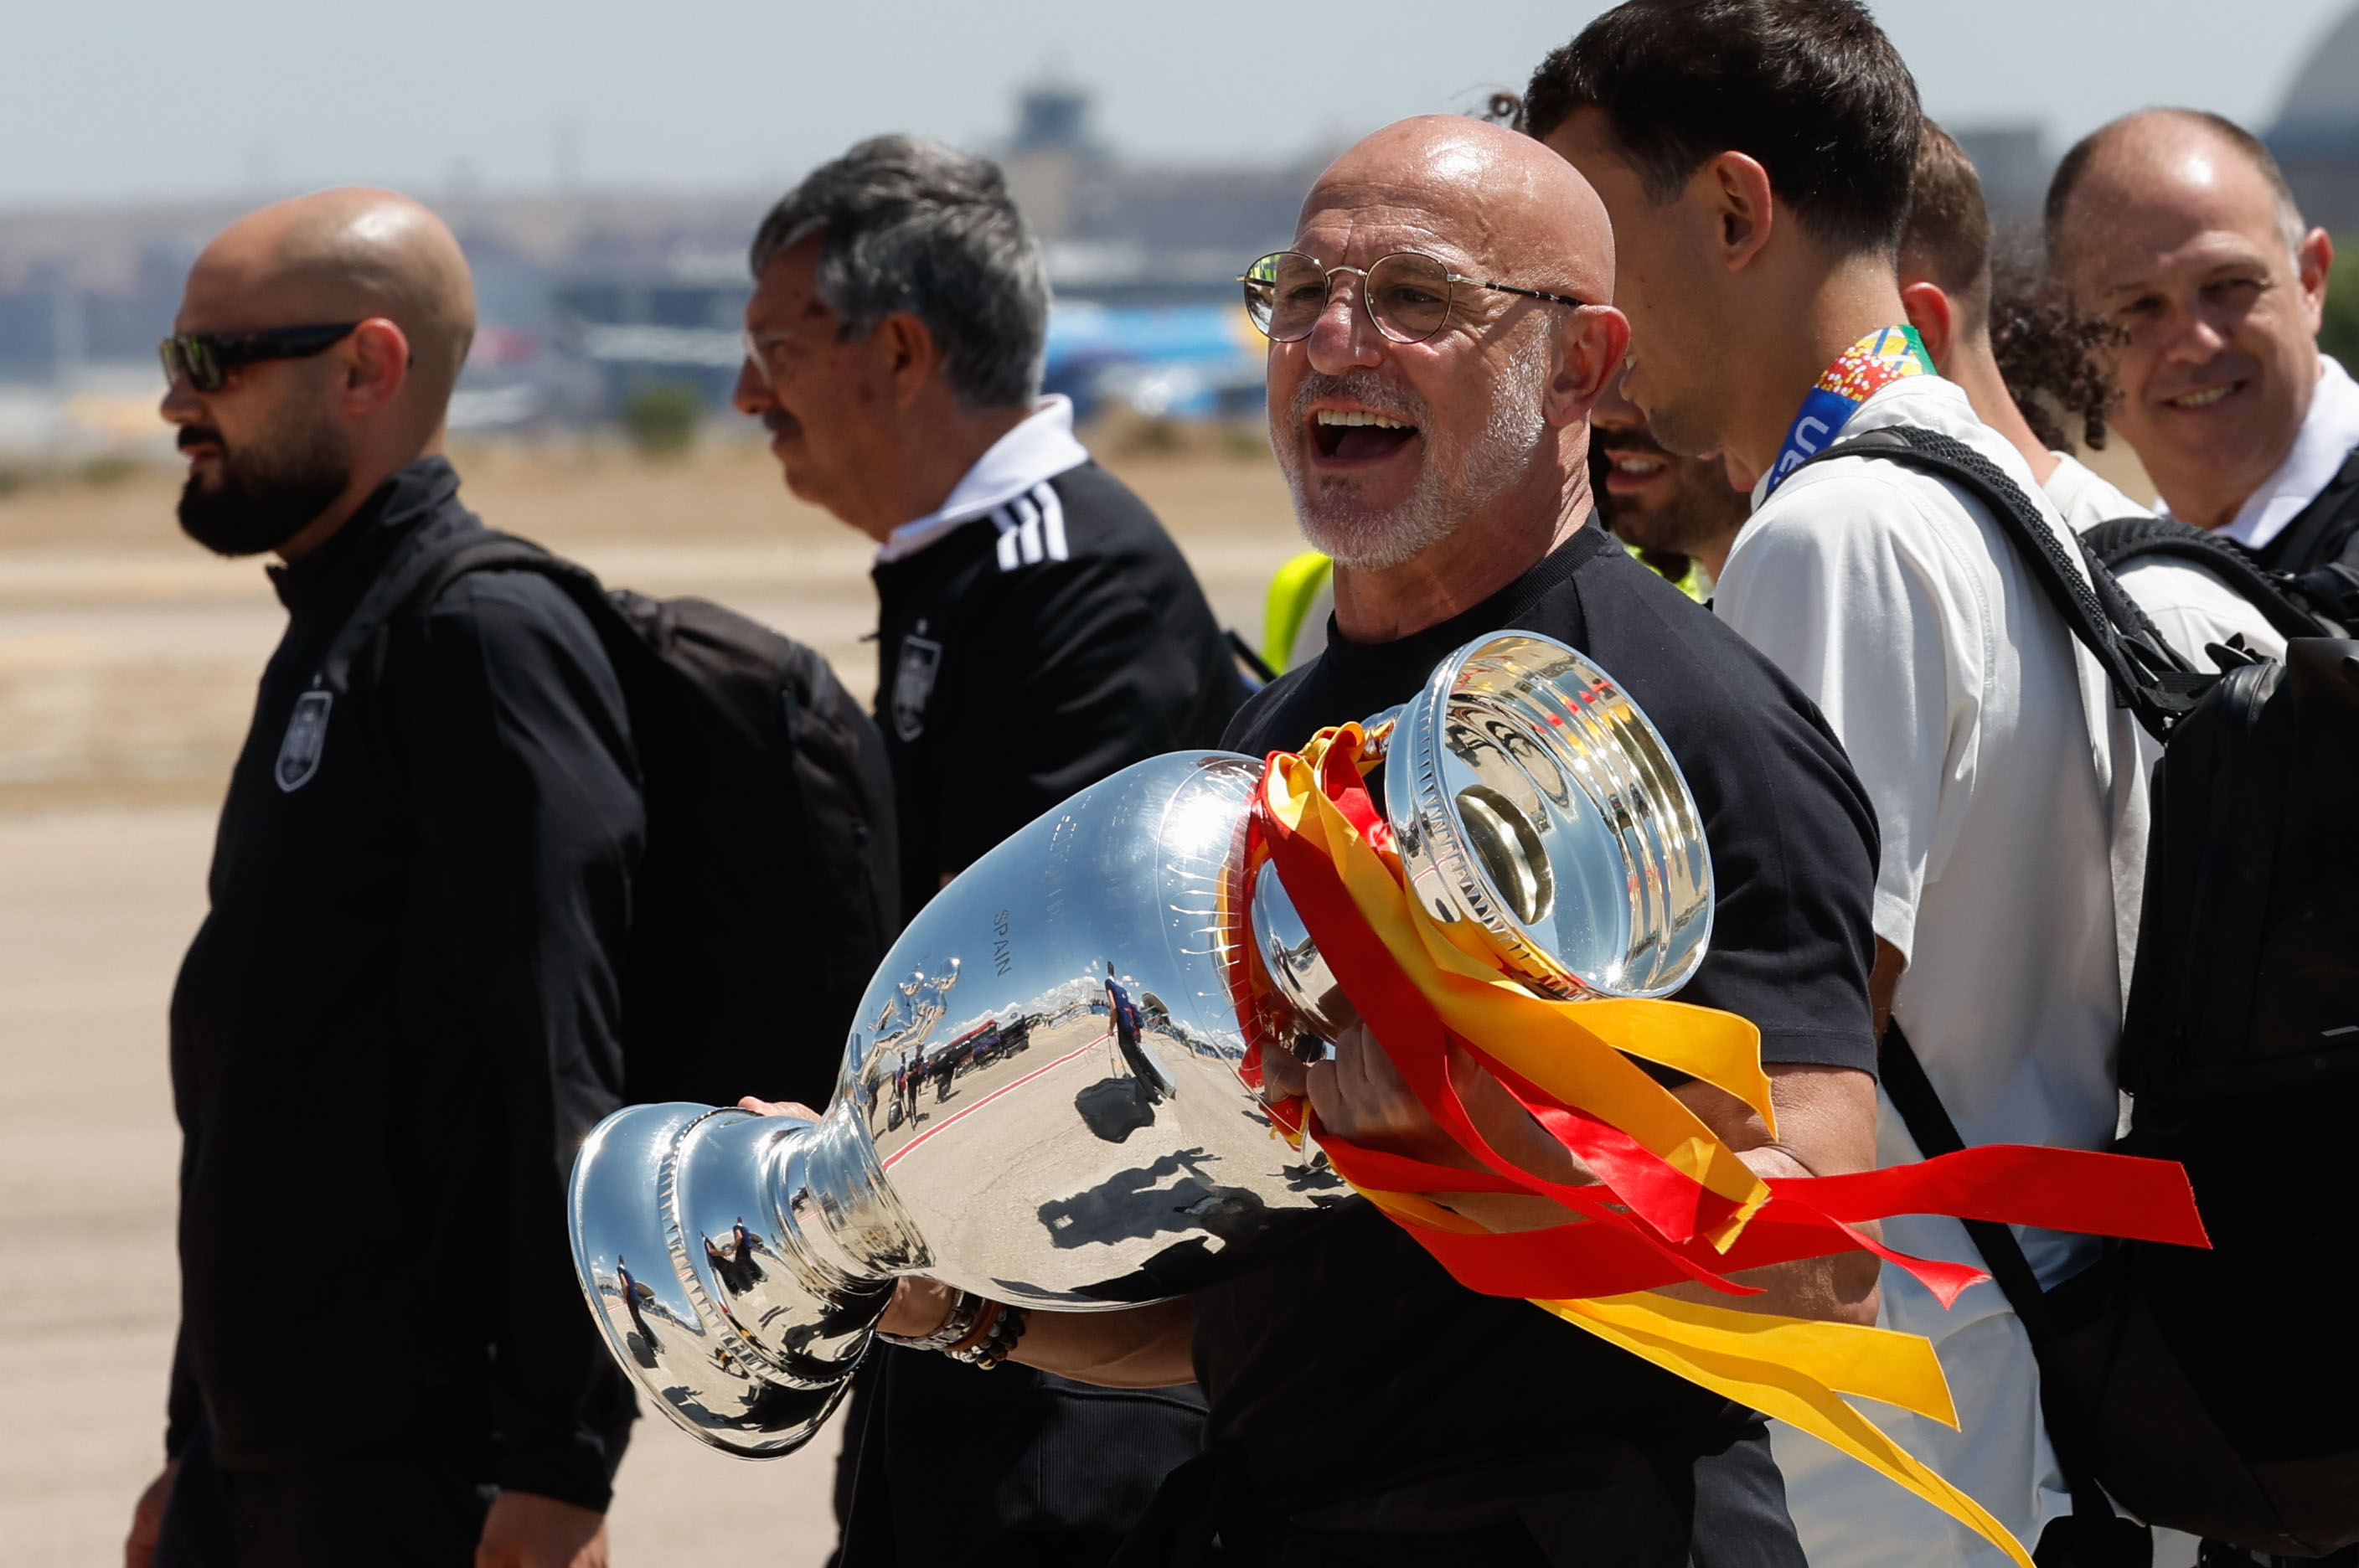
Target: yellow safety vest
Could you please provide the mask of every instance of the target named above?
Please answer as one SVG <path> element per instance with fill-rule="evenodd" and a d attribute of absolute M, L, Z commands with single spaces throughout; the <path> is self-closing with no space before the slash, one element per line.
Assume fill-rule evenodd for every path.
<path fill-rule="evenodd" d="M 1273 670 L 1283 674 L 1292 663 L 1292 653 L 1310 611 L 1332 578 L 1332 560 L 1320 551 L 1307 551 L 1286 561 L 1274 575 L 1266 594 L 1262 657 Z M 1701 604 L 1709 598 L 1712 583 L 1691 557 L 1687 572 L 1673 583 L 1690 598 Z M 1637 547 L 1624 542 L 1624 547 L 1634 559 L 1643 559 Z"/>

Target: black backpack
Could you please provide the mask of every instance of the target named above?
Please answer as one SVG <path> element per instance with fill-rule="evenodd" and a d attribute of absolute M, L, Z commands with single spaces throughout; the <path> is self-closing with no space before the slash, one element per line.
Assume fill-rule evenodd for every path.
<path fill-rule="evenodd" d="M 826 1105 L 859 1001 L 897 930 L 898 879 L 893 789 L 881 735 L 817 652 L 719 605 L 694 598 L 657 600 L 626 591 L 606 592 L 590 572 L 519 538 L 480 528 L 471 519 L 427 524 L 396 553 L 341 630 L 321 671 L 334 684 L 397 610 L 427 602 L 464 573 L 528 570 L 560 585 L 594 626 L 624 690 L 640 768 L 647 825 L 623 972 L 625 1094 L 634 1102 L 688 1100 L 726 1105 L 747 1094 Z"/>
<path fill-rule="evenodd" d="M 1821 454 L 1882 457 L 1948 479 L 1987 507 L 2068 625 L 2110 674 L 2117 699 L 2168 746 L 2156 769 L 2141 926 L 2119 1055 L 2121 1081 L 2136 1100 L 2120 1151 L 2181 1161 L 2188 1169 L 2213 1249 L 2111 1241 L 2102 1264 L 2043 1293 L 2008 1226 L 1968 1221 L 1967 1227 L 2029 1336 L 2042 1372 L 2043 1410 L 2075 1509 L 2042 1544 L 2042 1563 L 2112 1563 L 2147 1561 L 2146 1533 L 2114 1517 L 2107 1494 L 2142 1519 L 2256 1551 L 2311 1558 L 2359 1541 L 2359 1227 L 2339 1187 L 2359 1112 L 2359 646 L 2288 619 L 2293 637 L 2282 664 L 2224 650 L 2224 672 L 2191 671 L 2157 637 L 2099 561 L 2084 582 L 2027 496 L 1997 467 L 1959 441 L 1924 430 L 1894 428 L 1853 436 Z M 1883 1086 L 1928 1158 L 1962 1142 L 1897 1027 L 1882 1042 Z"/>

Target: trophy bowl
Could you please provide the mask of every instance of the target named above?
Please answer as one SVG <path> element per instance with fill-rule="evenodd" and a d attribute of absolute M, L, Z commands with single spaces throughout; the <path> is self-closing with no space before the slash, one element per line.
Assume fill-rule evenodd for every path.
<path fill-rule="evenodd" d="M 579 1278 L 611 1350 L 669 1418 L 705 1443 L 750 1457 L 788 1453 L 810 1440 L 838 1402 L 900 1275 L 925 1275 L 1006 1303 L 1060 1311 L 1116 1310 L 1171 1297 L 1245 1268 L 1351 1195 L 1312 1144 L 1281 1136 L 1246 1068 L 1257 1047 L 1317 1055 L 1353 1016 L 1273 869 L 1246 852 L 1262 763 L 1236 754 L 1192 751 L 1149 759 L 1091 786 L 997 845 L 930 900 L 887 954 L 863 1001 L 830 1107 L 818 1121 L 681 1104 L 626 1106 L 593 1130 L 574 1164 L 569 1216 Z M 1474 922 L 1506 973 L 1544 996 L 1658 996 L 1686 982 L 1709 941 L 1712 878 L 1696 808 L 1668 749 L 1637 707 L 1587 658 L 1547 637 L 1510 633 L 1462 648 L 1409 703 L 1369 722 L 1385 739 L 1383 796 L 1414 897 L 1438 920 Z"/>

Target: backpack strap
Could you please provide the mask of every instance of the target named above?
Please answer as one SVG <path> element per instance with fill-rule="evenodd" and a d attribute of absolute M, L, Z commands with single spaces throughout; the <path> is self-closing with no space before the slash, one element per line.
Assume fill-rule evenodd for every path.
<path fill-rule="evenodd" d="M 2273 628 L 2289 638 L 2334 636 L 2338 633 L 2288 595 L 2273 576 L 2258 566 L 2248 553 L 2218 535 L 2175 518 L 2141 515 L 2104 521 L 2081 534 L 2084 548 L 2114 572 L 2145 560 L 2175 560 L 2212 573 L 2263 614 Z M 2359 573 L 2335 576 L 2334 583 L 2359 599 Z M 2304 586 L 2303 597 L 2315 603 L 2322 600 Z M 2345 569 L 2338 565 L 2320 570 L 2339 574 Z M 2359 555 L 2359 541 L 2354 541 L 2354 555 Z"/>
<path fill-rule="evenodd" d="M 2006 474 L 1976 451 L 1951 437 L 1921 428 L 1889 425 L 1848 437 L 1822 450 L 1801 466 L 1838 457 L 1879 457 L 1951 482 L 1982 503 L 2017 550 L 2034 581 L 2110 679 L 2117 699 L 2157 738 L 2164 738 L 2217 678 L 2190 670 L 2136 611 L 2104 566 L 2083 554 L 2084 576 L 2033 503 Z"/>
<path fill-rule="evenodd" d="M 403 543 L 360 599 L 322 657 L 312 685 L 344 691 L 353 663 L 372 637 L 408 605 L 428 603 L 457 578 L 484 570 L 530 570 L 556 581 L 591 615 L 595 626 L 614 614 L 593 575 L 521 538 L 479 528 L 471 515 L 462 515 L 428 524 Z"/>
<path fill-rule="evenodd" d="M 2072 1503 L 2074 1519 L 2112 1520 L 2117 1516 L 2095 1475 L 2093 1438 L 2082 1410 L 2069 1394 L 2065 1370 L 2056 1361 L 2062 1332 L 2057 1317 L 2011 1225 L 1988 1220 L 1961 1219 L 1990 1274 L 2025 1329 L 2040 1372 L 2041 1413 Z M 1967 1147 L 1896 1018 L 1888 1023 L 1879 1045 L 1879 1083 L 1926 1160 L 1959 1151 Z"/>

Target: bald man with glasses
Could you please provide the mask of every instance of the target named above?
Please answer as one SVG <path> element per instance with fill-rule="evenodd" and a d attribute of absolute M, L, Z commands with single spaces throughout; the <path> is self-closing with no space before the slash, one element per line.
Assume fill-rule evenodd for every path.
<path fill-rule="evenodd" d="M 1345 152 L 1310 192 L 1292 248 L 1245 270 L 1245 308 L 1269 338 L 1269 433 L 1308 542 L 1335 558 L 1333 633 L 1322 655 L 1259 691 L 1223 736 L 1226 748 L 1258 756 L 1408 700 L 1456 647 L 1510 627 L 1541 632 L 1589 652 L 1642 703 L 1677 757 L 1702 814 L 1716 876 L 1712 953 L 1681 998 L 1737 1012 L 1760 1027 L 1782 1140 L 1721 1092 L 1689 1083 L 1674 1091 L 1764 1175 L 1832 1174 L 1874 1162 L 1874 1039 L 1867 1001 L 1875 833 L 1864 796 L 1826 725 L 1760 655 L 1603 533 L 1588 485 L 1588 414 L 1615 376 L 1630 340 L 1614 298 L 1614 243 L 1596 192 L 1538 142 L 1467 118 L 1436 117 L 1394 125 Z M 1463 1288 L 1379 1210 L 1355 1197 L 1276 1257 L 1191 1297 L 1116 1313 L 1031 1313 L 1013 1358 L 1082 1380 L 1137 1387 L 1195 1373 L 1209 1399 L 1206 1455 L 1173 1476 L 1121 1558 L 1122 1568 L 1196 1563 L 1215 1533 L 1225 1563 L 1280 1568 L 1707 1563 L 1718 1568 L 1799 1568 L 1801 1559 L 1761 1419 L 1542 1312 Z M 1352 1030 L 1332 1061 L 1293 1071 L 1283 1052 L 1264 1060 L 1277 1095 L 1306 1092 L 1321 1126 L 1366 1148 L 1465 1166 L 1365 1030 Z M 1873 1320 L 1875 1268 L 1856 1258 L 1748 1275 L 1762 1310 L 1825 1319 Z M 1553 1181 L 1589 1180 L 1501 1087 L 1478 1072 L 1459 1089 L 1492 1146 Z M 1495 1232 L 1566 1223 L 1570 1211 L 1458 1192 L 1439 1200 Z M 936 1332 L 955 1305 L 940 1287 L 904 1281 L 885 1326 L 906 1335 Z"/>

